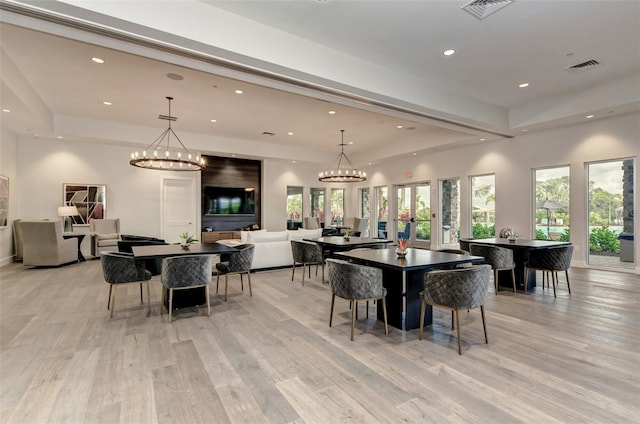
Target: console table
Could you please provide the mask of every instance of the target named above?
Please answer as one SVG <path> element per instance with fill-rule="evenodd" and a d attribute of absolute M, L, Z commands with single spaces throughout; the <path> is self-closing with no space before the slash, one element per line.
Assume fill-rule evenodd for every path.
<path fill-rule="evenodd" d="M 73 238 L 77 239 L 78 249 L 77 256 L 78 254 L 78 261 L 83 262 L 81 261 L 86 261 L 86 259 L 83 254 L 81 250 L 81 244 L 86 234 L 80 233 L 63 233 L 63 238 L 65 239 L 69 239 Z"/>

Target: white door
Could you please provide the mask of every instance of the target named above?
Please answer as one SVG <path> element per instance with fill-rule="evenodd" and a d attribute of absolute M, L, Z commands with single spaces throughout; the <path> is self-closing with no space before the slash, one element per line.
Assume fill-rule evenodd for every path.
<path fill-rule="evenodd" d="M 200 238 L 196 233 L 196 214 L 197 210 L 195 190 L 195 181 L 192 179 L 176 179 L 164 178 L 162 186 L 162 209 L 161 213 L 162 231 L 162 236 L 165 241 L 169 243 L 176 243 L 180 241 L 180 234 L 187 232 L 195 236 L 196 240 Z"/>

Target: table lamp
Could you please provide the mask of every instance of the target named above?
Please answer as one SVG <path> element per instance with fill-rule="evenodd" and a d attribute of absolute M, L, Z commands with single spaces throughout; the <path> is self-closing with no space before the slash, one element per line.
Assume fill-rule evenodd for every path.
<path fill-rule="evenodd" d="M 58 208 L 58 216 L 64 217 L 64 232 L 73 232 L 73 221 L 70 216 L 75 216 L 79 215 L 78 211 L 76 206 L 63 206 Z"/>

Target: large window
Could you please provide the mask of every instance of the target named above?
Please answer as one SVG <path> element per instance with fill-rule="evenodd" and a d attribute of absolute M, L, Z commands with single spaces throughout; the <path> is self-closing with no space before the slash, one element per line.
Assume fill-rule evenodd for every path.
<path fill-rule="evenodd" d="M 380 186 L 374 188 L 374 215 L 373 213 L 374 222 L 372 222 L 372 227 L 378 234 L 374 233 L 374 236 L 382 238 L 387 238 L 388 206 L 388 186 Z"/>
<path fill-rule="evenodd" d="M 535 194 L 534 226 L 536 239 L 547 239 L 554 240 L 569 241 L 569 218 L 570 190 L 570 166 L 558 167 L 534 170 Z"/>
<path fill-rule="evenodd" d="M 369 188 L 359 188 L 358 191 L 358 198 L 359 206 L 358 215 L 361 219 L 369 221 L 370 215 L 370 192 Z M 369 236 L 369 225 L 367 225 L 367 230 L 361 235 L 365 236 Z"/>
<path fill-rule="evenodd" d="M 453 178 L 451 179 L 440 180 L 439 186 L 440 200 L 441 233 L 440 242 L 442 245 L 457 244 L 460 234 L 460 178 Z"/>
<path fill-rule="evenodd" d="M 495 174 L 488 175 L 470 176 L 471 196 L 471 216 L 472 238 L 490 238 L 495 237 Z"/>
<path fill-rule="evenodd" d="M 287 186 L 287 229 L 293 229 L 301 227 L 302 222 L 303 200 L 303 187 L 291 186 Z"/>
<path fill-rule="evenodd" d="M 340 225 L 343 223 L 344 215 L 344 198 L 345 190 L 341 188 L 332 188 L 330 194 L 331 221 L 331 225 Z"/>
<path fill-rule="evenodd" d="M 634 269 L 634 242 L 637 238 L 634 233 L 634 186 L 634 159 L 629 159 L 587 164 L 588 192 L 588 233 L 589 247 L 588 264 L 606 267 Z"/>
<path fill-rule="evenodd" d="M 318 217 L 321 224 L 321 226 L 324 222 L 324 209 L 325 189 L 321 188 L 310 188 L 310 200 L 311 210 L 310 212 L 312 217 Z"/>

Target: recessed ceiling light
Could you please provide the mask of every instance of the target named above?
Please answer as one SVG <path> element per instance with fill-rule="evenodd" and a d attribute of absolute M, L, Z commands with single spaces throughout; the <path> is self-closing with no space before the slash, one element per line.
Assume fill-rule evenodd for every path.
<path fill-rule="evenodd" d="M 101 64 L 105 63 L 104 59 L 97 57 L 92 57 L 91 60 L 95 63 Z"/>
<path fill-rule="evenodd" d="M 416 156 L 417 156 L 417 153 L 414 153 L 411 155 Z"/>
<path fill-rule="evenodd" d="M 184 78 L 182 75 L 174 73 L 168 73 L 166 76 L 170 79 L 174 80 L 179 81 L 183 80 Z"/>
<path fill-rule="evenodd" d="M 292 132 L 288 132 L 289 137 L 290 136 L 293 136 L 295 134 Z"/>
<path fill-rule="evenodd" d="M 63 139 L 63 137 L 61 136 L 57 136 L 57 139 Z"/>
<path fill-rule="evenodd" d="M 12 111 L 9 109 L 2 109 L 2 112 L 7 112 L 8 113 Z"/>
<path fill-rule="evenodd" d="M 443 52 L 443 55 L 447 56 L 451 56 L 455 54 L 456 51 L 453 49 L 448 49 Z"/>
<path fill-rule="evenodd" d="M 368 165 L 373 165 L 373 162 L 369 162 Z"/>
<path fill-rule="evenodd" d="M 403 125 L 397 125 L 396 128 L 398 129 L 402 129 L 403 127 Z"/>
<path fill-rule="evenodd" d="M 236 157 L 236 155 L 234 154 L 232 154 L 231 157 Z"/>
<path fill-rule="evenodd" d="M 517 86 L 520 88 L 524 88 L 529 87 L 529 83 L 525 82 L 526 83 L 521 83 Z"/>
<path fill-rule="evenodd" d="M 291 162 L 294 164 L 298 163 L 294 160 Z"/>
<path fill-rule="evenodd" d="M 243 90 L 238 89 L 234 91 L 236 94 L 243 94 Z"/>
<path fill-rule="evenodd" d="M 355 143 L 353 141 L 349 141 L 348 143 L 349 145 L 353 145 Z"/>
<path fill-rule="evenodd" d="M 480 141 L 486 141 L 486 138 L 480 138 Z"/>
<path fill-rule="evenodd" d="M 112 102 L 107 101 L 103 101 L 103 104 L 109 106 L 113 105 L 112 104 Z"/>
<path fill-rule="evenodd" d="M 332 110 L 331 109 L 328 113 L 332 115 L 336 114 L 336 112 Z"/>
<path fill-rule="evenodd" d="M 528 129 L 523 129 L 522 132 L 528 132 Z"/>
<path fill-rule="evenodd" d="M 587 115 L 586 118 L 589 119 L 593 118 L 595 116 L 593 115 Z"/>
<path fill-rule="evenodd" d="M 210 122 L 215 123 L 217 123 L 217 119 L 211 119 Z"/>

